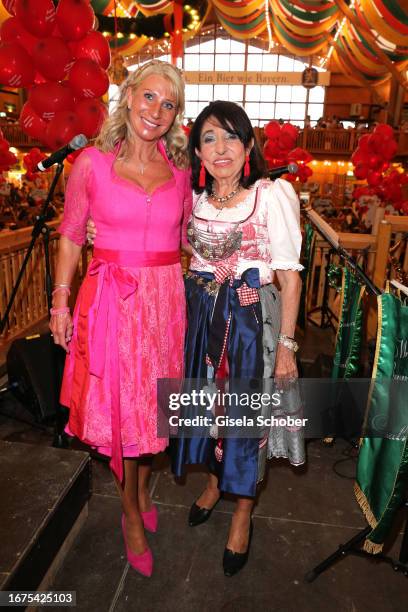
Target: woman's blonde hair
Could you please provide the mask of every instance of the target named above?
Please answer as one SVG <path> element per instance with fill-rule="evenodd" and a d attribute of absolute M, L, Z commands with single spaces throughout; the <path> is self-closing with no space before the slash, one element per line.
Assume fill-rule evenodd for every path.
<path fill-rule="evenodd" d="M 176 101 L 177 111 L 174 121 L 170 129 L 164 136 L 168 153 L 175 165 L 180 168 L 186 168 L 189 164 L 188 160 L 187 147 L 188 140 L 182 128 L 182 123 L 185 105 L 184 84 L 180 71 L 171 64 L 157 60 L 152 60 L 131 73 L 120 87 L 119 101 L 114 111 L 105 121 L 95 142 L 95 147 L 104 152 L 111 152 L 117 144 L 123 141 L 118 159 L 125 159 L 130 151 L 130 141 L 134 132 L 129 118 L 127 92 L 130 87 L 133 92 L 139 87 L 144 79 L 152 75 L 160 75 L 170 81 Z"/>

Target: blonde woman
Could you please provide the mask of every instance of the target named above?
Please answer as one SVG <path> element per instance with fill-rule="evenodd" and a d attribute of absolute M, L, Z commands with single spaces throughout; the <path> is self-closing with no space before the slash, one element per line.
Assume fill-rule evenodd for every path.
<path fill-rule="evenodd" d="M 111 458 L 110 464 L 121 496 L 123 510 L 122 526 L 129 563 L 140 573 L 150 577 L 154 560 L 145 537 L 145 529 L 155 532 L 157 528 L 157 511 L 148 494 L 151 456 L 165 449 L 168 440 L 157 437 L 157 409 L 156 386 L 157 378 L 180 378 L 182 374 L 185 323 L 184 290 L 180 262 L 180 244 L 185 242 L 185 225 L 191 212 L 191 191 L 186 150 L 187 141 L 181 127 L 184 108 L 184 84 L 178 70 L 166 62 L 152 61 L 131 74 L 122 85 L 118 107 L 106 121 L 94 147 L 86 149 L 76 161 L 68 182 L 56 274 L 50 325 L 55 341 L 68 352 L 60 401 L 70 409 L 67 431 Z M 68 306 L 69 289 L 86 236 L 86 222 L 91 216 L 98 228 L 93 257 L 82 285 L 72 319 Z"/>

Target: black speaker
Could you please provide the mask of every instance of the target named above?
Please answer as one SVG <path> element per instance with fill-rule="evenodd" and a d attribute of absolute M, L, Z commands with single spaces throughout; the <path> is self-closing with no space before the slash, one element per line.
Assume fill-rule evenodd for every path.
<path fill-rule="evenodd" d="M 9 386 L 13 386 L 13 393 L 17 398 L 34 416 L 37 421 L 42 423 L 51 421 L 55 416 L 56 405 L 58 401 L 65 358 L 65 353 L 61 348 L 54 345 L 50 334 L 43 334 L 15 340 L 12 344 L 7 354 L 7 369 Z"/>

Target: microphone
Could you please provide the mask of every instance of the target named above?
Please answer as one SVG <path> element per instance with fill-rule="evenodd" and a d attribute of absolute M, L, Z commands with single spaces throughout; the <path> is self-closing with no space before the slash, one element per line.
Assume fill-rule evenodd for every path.
<path fill-rule="evenodd" d="M 51 154 L 50 156 L 45 158 L 37 164 L 36 169 L 42 172 L 44 171 L 53 165 L 61 162 L 72 152 L 82 148 L 87 144 L 88 140 L 83 134 L 79 134 L 74 137 L 68 144 Z"/>
<path fill-rule="evenodd" d="M 299 168 L 297 164 L 294 162 L 292 162 L 288 164 L 289 165 L 274 168 L 269 171 L 269 177 L 273 180 L 280 177 L 284 174 L 296 174 Z"/>

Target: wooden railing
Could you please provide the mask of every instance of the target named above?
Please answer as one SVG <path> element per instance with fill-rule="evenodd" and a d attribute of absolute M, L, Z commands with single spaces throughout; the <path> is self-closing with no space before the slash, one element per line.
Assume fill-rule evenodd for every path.
<path fill-rule="evenodd" d="M 365 133 L 353 129 L 349 130 L 343 129 L 320 129 L 308 128 L 300 131 L 298 136 L 296 145 L 307 150 L 314 156 L 327 157 L 344 157 L 348 159 L 357 147 L 359 137 Z M 408 133 L 400 131 L 394 131 L 394 136 L 398 144 L 397 157 L 408 157 Z M 262 128 L 256 128 L 255 131 L 259 145 L 264 146 L 265 138 Z"/>
<path fill-rule="evenodd" d="M 336 129 L 303 129 L 299 134 L 297 141 L 297 146 L 301 147 L 316 155 L 334 156 L 338 157 L 341 156 L 350 157 L 357 147 L 359 137 L 365 133 L 356 130 Z M 408 133 L 400 131 L 394 131 L 394 136 L 398 144 L 397 157 L 401 157 L 408 156 Z"/>
<path fill-rule="evenodd" d="M 375 234 L 338 233 L 340 245 L 350 253 L 361 266 L 367 275 L 379 289 L 384 289 L 387 280 L 397 279 L 397 273 L 391 264 L 389 254 L 395 245 L 394 256 L 401 271 L 408 276 L 408 250 L 404 241 L 404 234 L 408 233 L 408 217 L 385 215 L 381 221 L 381 213 L 384 209 L 380 209 L 378 217 L 374 226 Z M 309 289 L 306 301 L 308 315 L 316 324 L 321 325 L 328 322 L 323 320 L 322 312 L 327 306 L 337 317 L 339 302 L 335 288 L 328 287 L 327 266 L 331 263 L 342 265 L 341 261 L 336 253 L 324 239 L 317 235 L 308 285 Z M 377 320 L 376 302 L 374 296 L 369 296 L 367 302 L 367 338 L 372 338 L 376 336 Z M 336 328 L 336 320 L 332 318 L 332 322 Z"/>
<path fill-rule="evenodd" d="M 45 264 L 42 240 L 38 240 L 32 252 L 13 305 L 9 315 L 9 324 L 0 337 L 0 341 L 8 340 L 31 329 L 47 316 L 47 303 L 45 289 Z M 4 314 L 14 285 L 20 270 L 31 239 L 32 226 L 14 231 L 2 231 L 0 235 L 0 314 Z M 56 234 L 52 231 L 50 241 L 50 255 L 52 266 L 55 261 L 58 243 Z M 55 228 L 58 222 L 53 221 L 48 225 Z"/>

